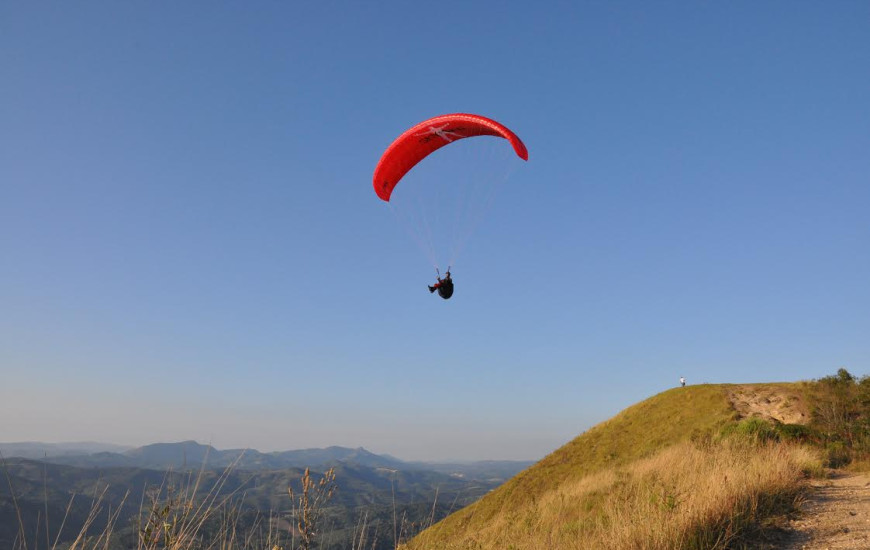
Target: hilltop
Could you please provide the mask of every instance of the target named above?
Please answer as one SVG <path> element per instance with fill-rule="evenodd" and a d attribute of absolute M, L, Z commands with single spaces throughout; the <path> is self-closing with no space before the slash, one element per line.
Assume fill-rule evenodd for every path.
<path fill-rule="evenodd" d="M 511 531 L 510 543 L 516 542 L 516 548 L 542 548 L 556 542 L 535 544 L 523 539 L 523 532 L 563 536 L 566 529 L 580 532 L 597 529 L 608 520 L 596 509 L 604 497 L 639 479 L 653 479 L 650 499 L 676 508 L 682 497 L 660 480 L 665 476 L 655 468 L 672 469 L 668 464 L 656 465 L 656 457 L 666 456 L 666 461 L 677 464 L 700 448 L 696 461 L 734 463 L 739 471 L 741 454 L 735 451 L 725 459 L 708 451 L 711 442 L 730 426 L 749 425 L 805 424 L 811 418 L 802 384 L 782 384 L 702 385 L 674 388 L 627 408 L 612 418 L 590 429 L 471 505 L 451 515 L 422 533 L 408 544 L 408 548 L 488 548 L 492 541 L 509 542 L 495 532 Z M 552 511 L 555 501 L 562 510 L 580 509 L 575 513 L 559 513 Z M 788 464 L 791 457 L 776 457 Z M 583 504 L 565 502 L 572 497 Z M 635 473 L 631 468 L 640 468 L 643 472 Z M 660 486 L 663 496 L 655 494 Z M 795 457 L 797 461 L 811 458 Z"/>

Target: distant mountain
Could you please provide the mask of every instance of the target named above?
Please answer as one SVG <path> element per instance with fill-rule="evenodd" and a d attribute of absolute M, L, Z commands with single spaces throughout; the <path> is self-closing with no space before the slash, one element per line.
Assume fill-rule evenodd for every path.
<path fill-rule="evenodd" d="M 0 442 L 0 453 L 7 458 L 14 457 L 40 459 L 47 457 L 53 457 L 83 455 L 88 455 L 98 453 L 123 453 L 132 447 L 95 442 L 70 442 L 56 443 L 34 442 L 12 442 L 4 443 Z"/>
<path fill-rule="evenodd" d="M 335 463 L 348 463 L 376 468 L 390 468 L 395 469 L 408 468 L 408 463 L 387 455 L 381 455 L 375 454 L 361 447 L 354 449 L 336 446 L 332 446 L 324 449 L 312 449 L 278 452 L 269 454 L 278 460 L 292 464 L 304 464 L 331 465 Z"/>
<path fill-rule="evenodd" d="M 361 448 L 354 449 L 335 446 L 322 449 L 310 449 L 263 453 L 253 449 L 241 449 L 219 450 L 209 445 L 202 445 L 192 440 L 175 443 L 157 443 L 120 452 L 34 454 L 30 449 L 10 448 L 10 452 L 4 452 L 4 456 L 39 459 L 56 464 L 83 467 L 132 467 L 162 470 L 169 469 L 198 469 L 204 465 L 209 469 L 223 469 L 232 465 L 236 469 L 257 471 L 307 467 L 322 469 L 340 464 L 350 464 L 375 468 L 404 469 L 417 469 L 412 465 L 386 455 L 378 455 Z M 26 452 L 17 454 L 21 449 Z"/>
<path fill-rule="evenodd" d="M 132 460 L 132 466 L 155 469 L 199 467 L 205 464 L 212 467 L 224 466 L 230 463 L 244 452 L 240 450 L 220 451 L 209 445 L 203 445 L 193 441 L 185 441 L 176 443 L 158 443 L 132 449 L 122 454 L 127 459 Z"/>
<path fill-rule="evenodd" d="M 338 465 L 400 471 L 429 471 L 469 480 L 504 481 L 533 463 L 524 461 L 486 461 L 462 463 L 441 463 L 407 462 L 388 455 L 375 454 L 361 447 L 351 448 L 336 446 L 264 453 L 253 449 L 239 449 L 219 450 L 190 440 L 173 443 L 158 443 L 130 449 L 110 451 L 75 452 L 75 448 L 63 447 L 64 451 L 44 452 L 48 444 L 34 444 L 31 448 L 24 444 L 0 444 L 0 450 L 6 458 L 30 458 L 56 464 L 86 468 L 135 468 L 159 470 L 176 470 L 199 469 L 204 465 L 207 469 L 224 469 L 230 466 L 237 470 L 262 471 L 309 467 L 320 471 Z M 93 449 L 104 449 L 111 446 L 93 444 Z"/>

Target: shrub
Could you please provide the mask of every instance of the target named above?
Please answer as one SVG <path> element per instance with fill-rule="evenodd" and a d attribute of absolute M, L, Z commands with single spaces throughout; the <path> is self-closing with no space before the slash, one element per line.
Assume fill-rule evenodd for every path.
<path fill-rule="evenodd" d="M 827 454 L 829 464 L 842 466 L 853 460 L 870 460 L 870 376 L 857 379 L 845 369 L 840 368 L 835 375 L 827 376 L 806 385 L 806 396 L 811 408 L 811 430 L 806 436 L 824 448 Z"/>
<path fill-rule="evenodd" d="M 851 453 L 844 443 L 840 441 L 834 441 L 827 444 L 825 448 L 826 454 L 826 465 L 831 468 L 840 468 L 850 463 L 851 461 Z"/>
<path fill-rule="evenodd" d="M 776 441 L 779 440 L 779 433 L 774 425 L 764 419 L 758 418 L 748 418 L 737 423 L 726 425 L 722 430 L 721 435 L 726 438 L 737 438 L 749 440 L 756 442 Z"/>
<path fill-rule="evenodd" d="M 780 439 L 785 441 L 806 442 L 813 438 L 815 432 L 810 427 L 798 424 L 777 424 L 775 428 Z"/>

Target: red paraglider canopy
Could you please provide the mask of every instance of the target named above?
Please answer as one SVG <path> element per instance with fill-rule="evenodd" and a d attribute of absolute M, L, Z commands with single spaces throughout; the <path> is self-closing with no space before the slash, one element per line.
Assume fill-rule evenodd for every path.
<path fill-rule="evenodd" d="M 389 201 L 392 191 L 405 174 L 424 158 L 436 150 L 448 144 L 463 138 L 486 135 L 505 138 L 509 141 L 517 155 L 524 160 L 528 160 L 528 152 L 520 138 L 505 126 L 493 120 L 479 115 L 456 113 L 432 118 L 413 126 L 398 137 L 385 151 L 375 169 L 373 183 L 377 195 L 384 201 Z"/>

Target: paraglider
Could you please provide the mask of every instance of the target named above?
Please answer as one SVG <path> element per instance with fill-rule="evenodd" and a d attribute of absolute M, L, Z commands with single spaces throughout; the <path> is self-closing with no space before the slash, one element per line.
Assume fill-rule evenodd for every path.
<path fill-rule="evenodd" d="M 373 179 L 373 187 L 378 197 L 384 201 L 389 203 L 396 187 L 409 171 L 433 152 L 445 146 L 470 137 L 491 136 L 507 140 L 518 157 L 528 161 L 528 151 L 518 136 L 505 126 L 494 120 L 478 115 L 463 113 L 456 113 L 435 117 L 416 124 L 404 132 L 387 147 L 375 169 Z M 437 283 L 428 287 L 431 294 L 437 290 L 440 297 L 448 299 L 453 295 L 454 285 L 449 268 L 443 280 L 439 273 Z M 426 227 L 424 232 L 431 240 L 430 227 Z M 437 273 L 437 262 L 433 259 Z"/>
<path fill-rule="evenodd" d="M 440 297 L 444 299 L 448 299 L 453 295 L 454 287 L 449 268 L 448 269 L 445 278 L 437 277 L 437 281 L 435 285 L 430 285 L 429 288 L 430 293 L 434 293 L 437 290 Z"/>

